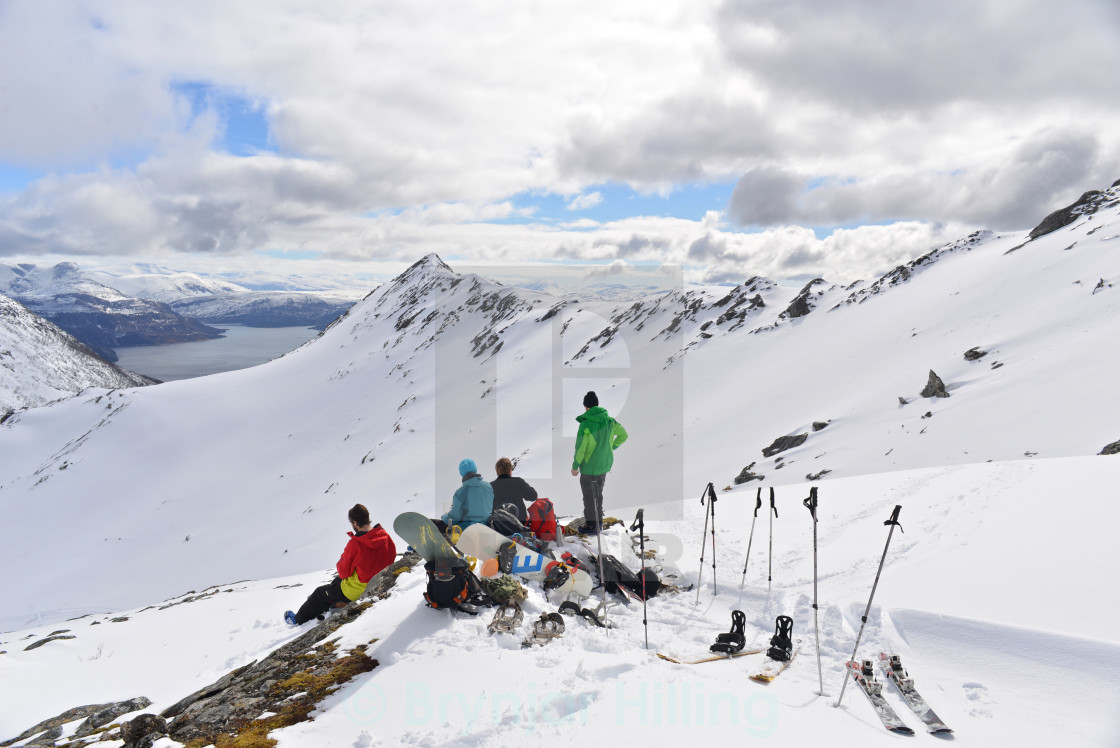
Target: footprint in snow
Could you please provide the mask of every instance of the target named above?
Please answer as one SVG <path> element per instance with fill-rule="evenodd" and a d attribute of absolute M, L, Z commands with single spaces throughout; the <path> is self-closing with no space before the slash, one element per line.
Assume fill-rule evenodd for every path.
<path fill-rule="evenodd" d="M 990 694 L 987 688 L 981 684 L 977 683 L 963 683 L 966 699 L 970 701 L 973 705 L 969 710 L 969 716 L 991 718 L 993 715 L 991 710 L 992 700 Z"/>

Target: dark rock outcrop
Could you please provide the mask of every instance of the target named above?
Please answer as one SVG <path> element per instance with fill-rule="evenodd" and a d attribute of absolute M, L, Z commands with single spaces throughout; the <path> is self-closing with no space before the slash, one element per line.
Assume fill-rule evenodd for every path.
<path fill-rule="evenodd" d="M 776 439 L 767 447 L 762 450 L 763 457 L 771 457 L 779 453 L 799 446 L 805 442 L 808 437 L 808 433 L 795 435 L 783 436 Z"/>
<path fill-rule="evenodd" d="M 1075 203 L 1051 213 L 1028 234 L 1031 240 L 1045 235 L 1062 228 L 1074 222 L 1083 215 L 1091 215 L 1101 208 L 1114 204 L 1116 199 L 1110 190 L 1106 191 L 1092 190 L 1083 194 Z"/>
<path fill-rule="evenodd" d="M 762 481 L 764 479 L 764 475 L 760 475 L 752 472 L 755 463 L 752 462 L 751 464 L 743 468 L 733 481 L 736 486 L 754 480 Z"/>
<path fill-rule="evenodd" d="M 946 389 L 944 383 L 933 370 L 930 370 L 928 379 L 925 388 L 921 391 L 920 396 L 926 398 L 933 397 L 948 398 L 949 394 Z"/>
<path fill-rule="evenodd" d="M 132 720 L 122 723 L 120 730 L 120 738 L 125 741 L 123 748 L 151 748 L 155 740 L 161 736 L 168 734 L 168 726 L 166 720 L 159 716 L 152 714 L 143 714 Z"/>
<path fill-rule="evenodd" d="M 978 347 L 973 347 L 964 353 L 965 360 L 970 361 L 978 360 L 988 354 L 988 352 L 982 350 Z"/>
<path fill-rule="evenodd" d="M 822 430 L 828 426 L 831 422 L 830 420 L 828 421 L 816 421 L 812 423 L 812 430 L 815 432 Z"/>
<path fill-rule="evenodd" d="M 1120 454 L 1120 441 L 1116 441 L 1105 446 L 1099 453 L 1099 455 L 1111 455 Z"/>

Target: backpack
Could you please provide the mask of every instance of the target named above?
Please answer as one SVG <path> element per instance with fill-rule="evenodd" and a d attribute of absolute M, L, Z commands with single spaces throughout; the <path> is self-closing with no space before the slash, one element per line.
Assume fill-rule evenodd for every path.
<path fill-rule="evenodd" d="M 528 508 L 528 521 L 530 530 L 541 540 L 552 541 L 556 540 L 557 526 L 556 516 L 551 501 L 543 497 L 535 500 Z"/>
<path fill-rule="evenodd" d="M 524 534 L 529 531 L 523 526 L 516 514 L 511 512 L 503 507 L 497 507 L 492 511 L 491 515 L 486 524 L 492 529 L 503 535 L 508 537 L 519 533 Z"/>
<path fill-rule="evenodd" d="M 449 565 L 429 561 L 423 566 L 428 576 L 424 597 L 428 607 L 438 609 L 457 608 L 461 605 L 478 597 L 482 590 L 476 578 L 465 563 L 459 562 Z"/>
<path fill-rule="evenodd" d="M 653 570 L 647 567 L 643 572 L 634 572 L 613 556 L 605 554 L 602 556 L 603 568 L 603 583 L 606 590 L 611 593 L 637 597 L 637 599 L 647 599 L 657 594 L 660 587 L 660 582 Z M 645 575 L 640 578 L 639 573 Z"/>

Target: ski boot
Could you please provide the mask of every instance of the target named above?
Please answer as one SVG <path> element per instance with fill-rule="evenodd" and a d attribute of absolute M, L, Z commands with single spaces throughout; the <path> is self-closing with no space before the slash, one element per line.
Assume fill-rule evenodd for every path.
<path fill-rule="evenodd" d="M 771 646 L 767 652 L 767 656 L 776 661 L 787 662 L 791 659 L 793 651 L 792 633 L 793 627 L 793 621 L 790 616 L 777 616 L 775 633 L 770 642 Z"/>
<path fill-rule="evenodd" d="M 732 613 L 732 626 L 730 632 L 718 634 L 716 643 L 711 645 L 710 651 L 717 653 L 731 654 L 741 651 L 745 645 L 745 612 L 735 609 Z"/>

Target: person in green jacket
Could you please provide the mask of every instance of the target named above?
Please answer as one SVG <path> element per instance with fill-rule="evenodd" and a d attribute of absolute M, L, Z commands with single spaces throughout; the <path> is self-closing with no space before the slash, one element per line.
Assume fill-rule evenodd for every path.
<path fill-rule="evenodd" d="M 577 529 L 581 534 L 598 533 L 603 517 L 603 491 L 606 475 L 612 468 L 614 451 L 627 440 L 628 434 L 621 424 L 610 416 L 604 408 L 600 407 L 596 393 L 590 390 L 582 400 L 586 411 L 575 419 L 580 423 L 577 434 L 571 474 L 575 476 L 579 474 L 584 506 L 584 524 Z"/>

